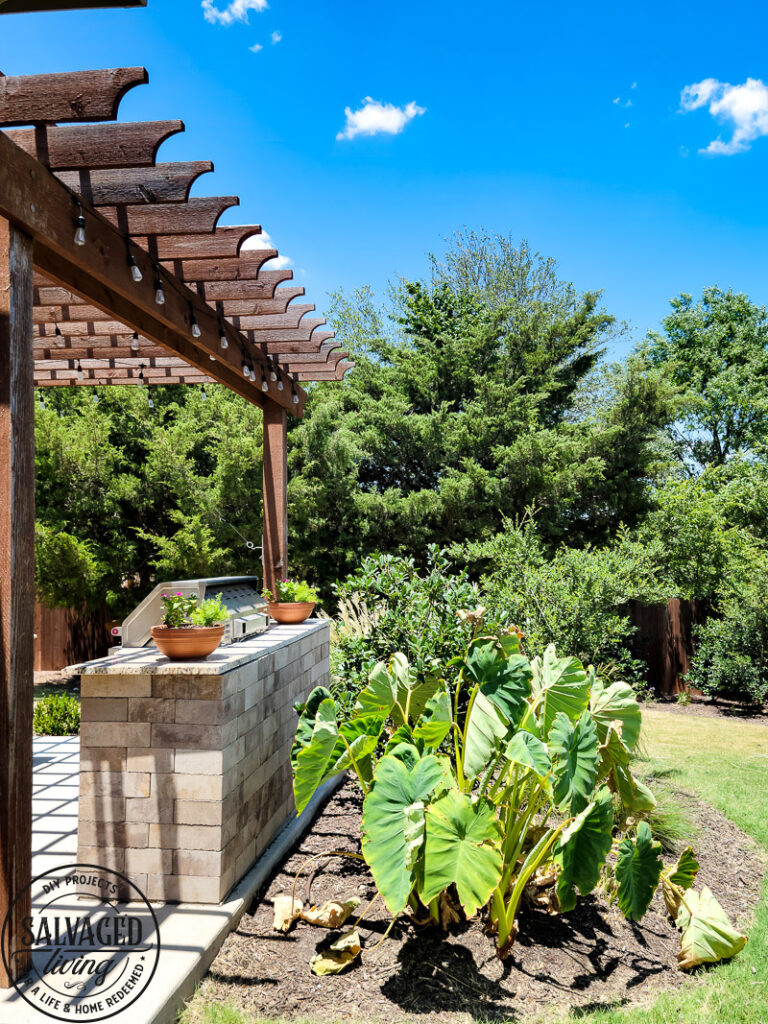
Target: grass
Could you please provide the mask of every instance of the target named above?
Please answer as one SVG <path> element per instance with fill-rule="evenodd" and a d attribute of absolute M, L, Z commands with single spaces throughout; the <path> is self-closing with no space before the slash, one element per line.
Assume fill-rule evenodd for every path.
<path fill-rule="evenodd" d="M 644 709 L 644 743 L 648 760 L 644 765 L 644 774 L 651 775 L 667 786 L 691 791 L 702 800 L 718 808 L 747 833 L 768 853 L 768 727 L 752 723 L 690 715 L 677 715 L 651 708 Z M 681 988 L 659 997 L 652 1003 L 635 1009 L 615 1009 L 573 1013 L 566 1019 L 584 1024 L 766 1024 L 768 1020 L 768 877 L 764 883 L 762 901 L 756 912 L 745 951 L 731 961 L 690 978 Z M 181 1015 L 180 1024 L 266 1024 L 226 1004 L 210 1004 L 198 995 Z M 673 831 L 684 827 L 670 798 L 667 813 Z"/>

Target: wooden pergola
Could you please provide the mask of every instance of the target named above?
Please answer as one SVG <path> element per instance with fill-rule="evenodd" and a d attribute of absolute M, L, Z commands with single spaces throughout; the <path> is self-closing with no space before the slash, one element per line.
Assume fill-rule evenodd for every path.
<path fill-rule="evenodd" d="M 287 414 L 302 416 L 306 397 L 300 382 L 341 379 L 351 366 L 323 319 L 311 317 L 314 306 L 302 302 L 304 288 L 289 286 L 292 271 L 268 269 L 275 249 L 250 249 L 243 243 L 262 232 L 258 225 L 217 227 L 221 213 L 239 203 L 237 197 L 189 198 L 197 177 L 214 169 L 211 162 L 156 163 L 160 143 L 185 128 L 180 120 L 116 123 L 119 102 L 128 90 L 149 80 L 143 67 L 0 78 L 0 731 L 0 925 L 14 897 L 30 880 L 31 828 L 34 577 L 34 387 L 220 383 L 264 410 L 264 579 L 267 587 L 287 572 L 286 453 Z M 14 907 L 6 934 L 6 948 L 18 948 L 21 918 L 29 911 L 23 900 Z M 0 12 L 86 5 L 6 2 Z M 11 981 L 0 965 L 0 986 Z"/>

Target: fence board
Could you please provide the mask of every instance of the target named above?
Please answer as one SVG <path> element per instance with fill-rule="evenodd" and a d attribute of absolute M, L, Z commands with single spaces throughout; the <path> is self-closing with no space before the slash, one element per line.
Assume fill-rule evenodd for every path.
<path fill-rule="evenodd" d="M 110 641 L 107 625 L 112 617 L 106 609 L 84 614 L 65 608 L 50 609 L 38 603 L 35 610 L 35 648 L 34 671 L 59 671 L 71 665 L 107 655 Z"/>

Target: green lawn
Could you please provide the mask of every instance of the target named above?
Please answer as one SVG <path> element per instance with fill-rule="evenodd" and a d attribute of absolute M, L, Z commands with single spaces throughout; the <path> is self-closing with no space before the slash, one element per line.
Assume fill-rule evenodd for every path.
<path fill-rule="evenodd" d="M 679 788 L 690 791 L 719 809 L 768 851 L 768 727 L 732 720 L 672 714 L 651 708 L 644 711 L 644 744 L 649 757 L 658 768 L 674 769 L 673 783 Z M 691 979 L 680 989 L 658 998 L 653 1004 L 636 1009 L 573 1014 L 569 1019 L 591 1024 L 768 1024 L 768 882 L 764 882 L 762 903 L 758 909 L 745 950 L 732 961 Z M 180 1024 L 254 1024 L 254 1020 L 224 1005 L 209 1005 L 197 996 L 182 1016 Z"/>

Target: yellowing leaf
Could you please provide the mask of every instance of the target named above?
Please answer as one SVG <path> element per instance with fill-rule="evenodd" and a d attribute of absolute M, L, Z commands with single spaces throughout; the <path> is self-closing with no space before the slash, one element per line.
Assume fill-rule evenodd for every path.
<path fill-rule="evenodd" d="M 359 956 L 361 949 L 360 938 L 357 929 L 351 929 L 338 938 L 326 952 L 316 954 L 310 962 L 311 969 L 315 975 L 322 976 L 338 974 L 344 970 Z"/>
<path fill-rule="evenodd" d="M 301 912 L 300 917 L 307 923 L 333 929 L 341 927 L 346 921 L 352 912 L 356 909 L 360 902 L 359 898 L 355 897 L 342 903 L 330 900 L 324 902 L 319 906 L 314 906 Z"/>
<path fill-rule="evenodd" d="M 273 928 L 284 933 L 288 932 L 293 924 L 299 916 L 303 908 L 303 904 L 301 900 L 293 898 L 289 895 L 280 894 L 273 899 L 274 915 Z"/>
<path fill-rule="evenodd" d="M 682 900 L 676 923 L 682 932 L 678 964 L 681 969 L 687 970 L 701 964 L 731 958 L 743 948 L 748 938 L 735 930 L 725 912 L 708 888 L 704 887 L 700 894 L 693 890 L 688 890 Z"/>

